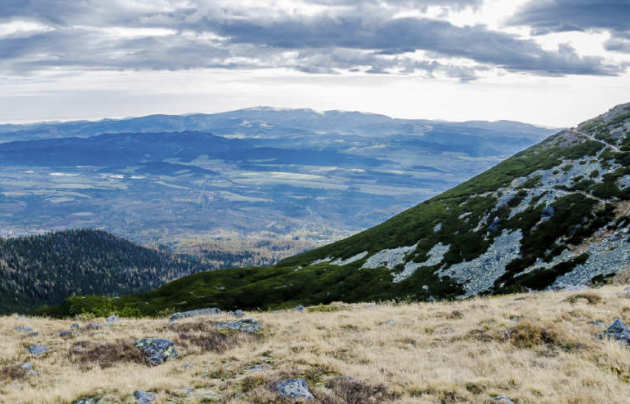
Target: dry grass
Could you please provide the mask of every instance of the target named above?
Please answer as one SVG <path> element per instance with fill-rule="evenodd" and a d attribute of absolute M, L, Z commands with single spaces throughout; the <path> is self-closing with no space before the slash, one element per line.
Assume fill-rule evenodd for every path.
<path fill-rule="evenodd" d="M 121 320 L 119 324 L 98 330 L 80 330 L 74 338 L 64 339 L 58 336 L 59 331 L 67 329 L 73 320 L 5 317 L 0 320 L 0 403 L 68 403 L 84 396 L 103 396 L 114 402 L 133 402 L 132 393 L 138 389 L 155 392 L 159 403 L 208 402 L 212 399 L 225 403 L 291 403 L 278 397 L 270 387 L 283 378 L 304 377 L 319 403 L 491 403 L 494 396 L 506 395 L 516 403 L 627 403 L 630 395 L 630 349 L 614 341 L 600 340 L 595 335 L 605 327 L 593 323 L 600 321 L 608 325 L 617 317 L 630 323 L 630 299 L 626 298 L 623 286 L 606 286 L 595 291 L 583 292 L 538 293 L 474 299 L 452 303 L 384 304 L 343 305 L 344 310 L 317 309 L 310 312 L 247 313 L 247 317 L 265 322 L 264 335 L 260 337 L 214 331 L 213 322 L 229 319 L 223 315 L 183 320 L 176 326 L 168 326 L 168 319 Z M 178 359 L 155 367 L 145 366 L 132 343 L 143 337 L 161 337 L 173 340 L 180 355 Z M 35 358 L 28 354 L 25 347 L 34 343 L 46 344 L 51 350 L 47 355 Z M 40 335 L 29 337 L 14 330 L 17 325 L 31 325 Z M 30 360 L 36 375 L 28 375 L 16 368 Z M 197 389 L 187 396 L 183 389 Z"/>

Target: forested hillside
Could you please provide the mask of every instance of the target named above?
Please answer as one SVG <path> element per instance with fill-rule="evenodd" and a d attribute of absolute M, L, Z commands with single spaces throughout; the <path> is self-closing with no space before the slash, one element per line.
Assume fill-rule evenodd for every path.
<path fill-rule="evenodd" d="M 187 257 L 172 255 L 142 247 L 102 231 L 86 230 L 73 230 L 42 235 L 7 239 L 0 239 L 0 312 L 5 313 L 16 311 L 22 312 L 44 304 L 58 304 L 71 295 L 116 295 L 147 290 L 158 286 L 165 282 L 191 273 L 202 268 L 197 262 Z"/>

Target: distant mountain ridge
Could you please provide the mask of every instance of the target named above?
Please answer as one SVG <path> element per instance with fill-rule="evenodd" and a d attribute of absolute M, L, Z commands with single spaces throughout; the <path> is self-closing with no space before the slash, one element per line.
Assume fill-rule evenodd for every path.
<path fill-rule="evenodd" d="M 253 108 L 223 113 L 178 116 L 158 115 L 128 119 L 1 126 L 0 131 L 0 235 L 10 236 L 76 228 L 99 228 L 137 242 L 154 246 L 166 245 L 178 251 L 197 250 L 191 244 L 221 241 L 232 244 L 273 240 L 313 247 L 342 238 L 373 225 L 480 172 L 517 151 L 537 142 L 550 133 L 548 129 L 510 122 L 453 123 L 437 121 L 393 119 L 382 115 L 335 111 L 321 113 L 310 110 L 281 110 L 270 108 Z M 278 257 L 273 250 L 266 257 Z"/>
<path fill-rule="evenodd" d="M 562 131 L 504 161 L 483 173 L 374 227 L 348 238 L 285 260 L 273 267 L 226 270 L 197 274 L 177 280 L 150 292 L 126 297 L 114 302 L 117 308 L 139 308 L 147 315 L 160 310 L 187 309 L 211 306 L 227 308 L 272 308 L 303 304 L 390 299 L 429 300 L 439 298 L 460 298 L 483 294 L 507 293 L 517 291 L 589 286 L 630 271 L 630 104 L 624 104 L 576 127 Z M 90 309 L 84 302 L 70 298 L 61 311 Z M 106 299 L 95 298 L 89 302 L 94 307 L 111 303 Z"/>

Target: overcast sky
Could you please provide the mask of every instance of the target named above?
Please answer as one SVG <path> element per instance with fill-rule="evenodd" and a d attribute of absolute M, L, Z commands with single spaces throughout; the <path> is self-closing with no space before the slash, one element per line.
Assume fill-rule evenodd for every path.
<path fill-rule="evenodd" d="M 630 0 L 188 0 L 0 0 L 0 123 L 133 116 L 155 113 L 215 112 L 254 106 L 356 110 L 381 113 L 397 117 L 455 120 L 515 120 L 552 126 L 572 126 L 619 103 L 630 102 Z"/>

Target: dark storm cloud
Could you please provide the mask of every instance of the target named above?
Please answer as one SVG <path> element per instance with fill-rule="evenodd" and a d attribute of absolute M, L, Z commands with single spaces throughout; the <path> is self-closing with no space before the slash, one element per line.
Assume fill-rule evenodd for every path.
<path fill-rule="evenodd" d="M 534 34 L 544 34 L 552 32 L 581 31 L 609 31 L 613 37 L 604 44 L 607 50 L 622 52 L 630 52 L 630 0 L 560 0 L 546 1 L 534 0 L 527 4 L 511 19 L 510 24 L 517 25 L 530 26 Z"/>
<path fill-rule="evenodd" d="M 57 67 L 84 69 L 160 69 L 171 70 L 210 67 L 239 68 L 284 67 L 306 72 L 336 73 L 340 70 L 403 74 L 420 73 L 430 76 L 437 72 L 466 81 L 475 79 L 478 72 L 497 67 L 511 71 L 547 75 L 583 74 L 588 75 L 611 75 L 620 73 L 623 68 L 604 64 L 601 58 L 579 56 L 571 47 L 563 46 L 556 51 L 543 50 L 537 43 L 480 26 L 459 27 L 445 21 L 423 18 L 393 18 L 397 11 L 435 6 L 458 9 L 479 6 L 483 0 L 367 0 L 360 2 L 348 0 L 307 0 L 311 4 L 331 7 L 328 11 L 309 17 L 300 14 L 281 12 L 271 13 L 264 9 L 248 9 L 235 6 L 223 7 L 212 2 L 199 0 L 180 8 L 177 2 L 148 2 L 114 0 L 106 2 L 94 0 L 3 0 L 0 4 L 0 21 L 24 20 L 48 25 L 52 30 L 27 36 L 0 38 L 0 69 L 14 73 Z M 148 28 L 166 28 L 174 31 L 169 35 L 133 38 L 113 34 L 106 29 L 112 27 L 129 29 Z M 475 62 L 466 66 L 415 57 L 415 51 L 423 51 L 432 58 L 464 58 Z M 156 4 L 170 6 L 158 8 Z"/>

